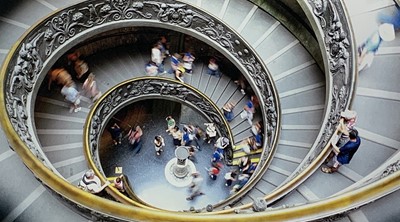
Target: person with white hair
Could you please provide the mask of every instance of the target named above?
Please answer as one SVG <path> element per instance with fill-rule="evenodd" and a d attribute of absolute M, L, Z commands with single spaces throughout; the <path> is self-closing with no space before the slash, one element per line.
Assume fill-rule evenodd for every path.
<path fill-rule="evenodd" d="M 357 117 L 357 112 L 355 111 L 346 109 L 345 111 L 341 112 L 341 120 L 339 124 L 339 134 L 334 136 L 333 141 L 337 141 L 334 143 L 339 147 L 340 147 L 347 143 L 349 139 L 349 132 L 355 128 L 356 121 Z"/>
<path fill-rule="evenodd" d="M 92 169 L 89 169 L 84 175 L 78 185 L 79 189 L 80 187 L 81 189 L 94 194 L 100 193 L 103 189 L 109 185 L 110 185 L 110 182 L 108 181 L 103 185 L 101 185 L 101 182 L 99 178 L 97 177 Z"/>

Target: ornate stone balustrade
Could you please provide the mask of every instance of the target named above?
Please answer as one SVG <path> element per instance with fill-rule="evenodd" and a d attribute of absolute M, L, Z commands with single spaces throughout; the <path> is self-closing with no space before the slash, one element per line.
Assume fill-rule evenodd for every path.
<path fill-rule="evenodd" d="M 177 1 L 94 0 L 83 2 L 55 12 L 32 27 L 9 52 L 1 71 L 2 83 L 0 97 L 2 113 L 2 124 L 12 147 L 41 181 L 67 201 L 87 215 L 91 215 L 93 219 L 122 220 L 164 219 L 174 221 L 194 221 L 215 220 L 228 221 L 239 218 L 234 215 L 196 217 L 192 215 L 161 212 L 135 208 L 104 200 L 81 191 L 58 177 L 51 171 L 51 166 L 42 152 L 35 136 L 33 125 L 33 108 L 36 92 L 51 66 L 60 56 L 78 43 L 99 33 L 117 28 L 135 26 L 150 26 L 167 28 L 188 34 L 208 43 L 232 61 L 243 73 L 259 98 L 265 126 L 272 126 L 272 148 L 276 145 L 279 134 L 280 110 L 277 93 L 266 68 L 248 44 L 233 30 L 217 19 L 190 5 Z M 324 61 L 328 92 L 326 110 L 322 129 L 310 153 L 289 180 L 296 179 L 291 188 L 285 187 L 268 201 L 281 197 L 308 177 L 317 164 L 325 158 L 320 155 L 325 150 L 339 120 L 340 112 L 349 107 L 353 92 L 356 73 L 355 60 L 355 49 L 350 25 L 346 19 L 347 14 L 340 0 L 304 0 L 299 2 L 309 18 L 319 41 Z M 294 218 L 302 220 L 295 215 L 305 215 L 303 219 L 320 218 L 335 212 L 342 212 L 359 206 L 397 189 L 399 165 L 397 161 L 390 163 L 385 171 L 379 172 L 384 176 L 375 178 L 364 186 L 338 196 L 315 203 L 249 215 L 241 215 L 240 219 L 280 220 Z M 268 157 L 273 151 L 268 149 L 264 154 L 261 164 L 268 165 Z M 107 212 L 106 216 L 101 212 Z"/>
<path fill-rule="evenodd" d="M 142 100 L 151 99 L 165 99 L 175 101 L 187 105 L 201 113 L 203 117 L 209 121 L 214 123 L 219 135 L 230 139 L 232 145 L 233 143 L 233 137 L 227 123 L 218 107 L 202 93 L 190 86 L 168 78 L 148 77 L 139 78 L 128 80 L 114 87 L 106 93 L 96 105 L 88 116 L 84 134 L 87 151 L 86 152 L 90 165 L 100 170 L 102 169 L 100 161 L 98 159 L 98 149 L 101 136 L 107 124 L 115 113 L 132 103 Z"/>
<path fill-rule="evenodd" d="M 83 41 L 93 35 L 117 28 L 135 26 L 150 26 L 168 28 L 188 34 L 205 41 L 223 54 L 235 64 L 248 80 L 260 101 L 261 112 L 265 119 L 265 128 L 271 129 L 271 139 L 272 143 L 269 147 L 275 147 L 279 133 L 280 117 L 280 110 L 277 93 L 266 68 L 260 58 L 253 53 L 249 45 L 237 34 L 222 22 L 202 11 L 189 5 L 176 1 L 135 1 L 131 0 L 119 1 L 98 1 L 83 2 L 55 12 L 31 28 L 9 53 L 2 71 L 5 75 L 3 88 L 4 96 L 4 103 L 10 124 L 28 149 L 47 165 L 51 165 L 46 159 L 35 137 L 35 131 L 33 127 L 32 108 L 33 100 L 37 97 L 35 93 L 53 63 L 63 54 L 79 42 Z M 268 162 L 268 158 L 272 152 L 272 148 L 268 148 L 264 153 L 260 165 Z M 265 141 L 263 147 L 267 147 Z"/>
<path fill-rule="evenodd" d="M 265 170 L 269 163 L 279 135 L 280 115 L 280 109 L 277 92 L 269 74 L 261 59 L 254 53 L 249 45 L 233 30 L 221 21 L 190 5 L 177 1 L 142 1 L 124 0 L 120 1 L 110 0 L 95 0 L 93 1 L 85 1 L 57 11 L 48 16 L 30 28 L 10 50 L 1 71 L 2 80 L 0 99 L 3 112 L 2 123 L 10 142 L 10 146 L 19 154 L 26 164 L 42 182 L 65 198 L 94 211 L 100 212 L 105 209 L 103 204 L 95 205 L 87 202 L 87 196 L 55 175 L 56 171 L 51 165 L 44 154 L 37 140 L 34 125 L 33 105 L 36 98 L 36 93 L 50 68 L 61 56 L 80 42 L 84 41 L 94 35 L 118 28 L 137 26 L 158 27 L 175 30 L 195 37 L 209 44 L 229 59 L 244 75 L 254 90 L 260 102 L 261 112 L 264 118 L 264 128 L 271 129 L 271 135 L 264 143 L 264 149 L 267 147 L 267 141 L 273 141 L 263 153 L 259 164 L 265 166 L 259 168 L 258 172 Z"/>

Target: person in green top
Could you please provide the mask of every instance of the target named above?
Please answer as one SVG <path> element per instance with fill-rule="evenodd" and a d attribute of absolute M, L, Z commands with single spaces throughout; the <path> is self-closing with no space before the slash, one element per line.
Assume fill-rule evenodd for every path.
<path fill-rule="evenodd" d="M 175 127 L 176 123 L 174 119 L 170 116 L 167 116 L 166 118 L 168 129 L 165 131 L 168 132 L 171 134 L 171 130 Z"/>

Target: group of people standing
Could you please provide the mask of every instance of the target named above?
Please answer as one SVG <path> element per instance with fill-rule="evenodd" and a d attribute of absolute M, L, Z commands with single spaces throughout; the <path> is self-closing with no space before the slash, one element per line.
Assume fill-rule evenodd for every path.
<path fill-rule="evenodd" d="M 48 74 L 48 90 L 50 90 L 53 83 L 55 83 L 61 87 L 61 93 L 64 97 L 67 102 L 70 103 L 70 112 L 77 112 L 81 110 L 80 104 L 81 102 L 81 96 L 85 96 L 91 100 L 91 104 L 97 100 L 102 94 L 98 89 L 95 79 L 95 75 L 91 72 L 88 65 L 84 59 L 83 59 L 78 51 L 76 51 L 67 55 L 68 63 L 64 66 L 55 67 L 50 70 Z M 81 89 L 82 90 L 78 91 L 78 85 L 74 82 L 81 82 Z"/>

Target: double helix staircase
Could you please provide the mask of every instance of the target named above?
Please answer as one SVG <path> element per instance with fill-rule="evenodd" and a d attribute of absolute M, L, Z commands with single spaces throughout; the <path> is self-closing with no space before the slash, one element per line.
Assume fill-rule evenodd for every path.
<path fill-rule="evenodd" d="M 324 118 L 327 93 L 324 73 L 307 50 L 297 38 L 277 20 L 260 7 L 249 1 L 229 0 L 222 1 L 204 0 L 187 1 L 207 11 L 225 22 L 244 38 L 263 60 L 271 74 L 279 94 L 282 119 L 281 132 L 273 159 L 268 168 L 261 178 L 241 200 L 233 206 L 244 206 L 282 186 L 303 161 L 318 135 Z M 338 173 L 329 175 L 317 170 L 306 181 L 271 206 L 278 208 L 303 204 L 324 199 L 358 186 L 362 181 L 367 180 L 372 172 L 386 162 L 399 159 L 398 147 L 399 117 L 398 111 L 400 94 L 397 86 L 400 80 L 397 69 L 398 67 L 400 38 L 398 34 L 393 42 L 383 44 L 377 55 L 371 68 L 361 72 L 357 79 L 357 85 L 351 108 L 358 113 L 357 127 L 362 139 L 362 145 L 350 164 L 341 167 Z M 79 113 L 69 113 L 67 104 L 59 94 L 42 87 L 37 94 L 34 114 L 36 130 L 39 141 L 46 156 L 61 177 L 73 184 L 77 184 L 88 167 L 83 152 L 82 136 L 84 123 L 89 110 L 83 106 Z M 12 150 L 8 149 L 7 139 L 2 131 L 1 136 L 0 171 L 3 179 L 1 197 L 4 202 L 0 211 L 0 217 L 7 221 L 40 221 L 51 219 L 58 221 L 84 221 L 85 219 L 62 204 L 62 200 L 55 199 L 35 178 Z M 144 64 L 149 58 L 150 48 L 147 52 L 136 48 L 123 49 L 119 48 L 95 54 L 87 58 L 96 77 L 100 90 L 104 92 L 124 80 L 144 75 Z M 225 103 L 232 100 L 238 102 L 235 112 L 235 118 L 230 124 L 235 144 L 250 136 L 250 125 L 239 117 L 239 111 L 246 103 L 247 97 L 242 94 L 232 79 L 225 75 L 220 78 L 206 75 L 206 66 L 201 63 L 196 63 L 194 74 L 186 76 L 185 81 L 205 94 L 221 108 Z M 0 12 L 0 30 L 8 35 L 0 34 L 0 58 L 2 62 L 15 42 L 35 21 L 57 9 L 67 6 L 58 1 L 39 0 L 8 3 L 6 8 Z M 389 221 L 399 214 L 398 207 L 394 204 L 400 197 L 398 192 L 339 217 L 344 221 Z M 372 12 L 349 11 L 354 21 L 360 21 L 377 12 L 394 10 L 394 3 L 375 6 Z M 362 23 L 354 23 L 356 40 L 362 39 L 366 36 L 357 36 L 357 29 L 361 29 Z M 382 215 L 379 211 L 387 212 L 386 217 Z"/>

